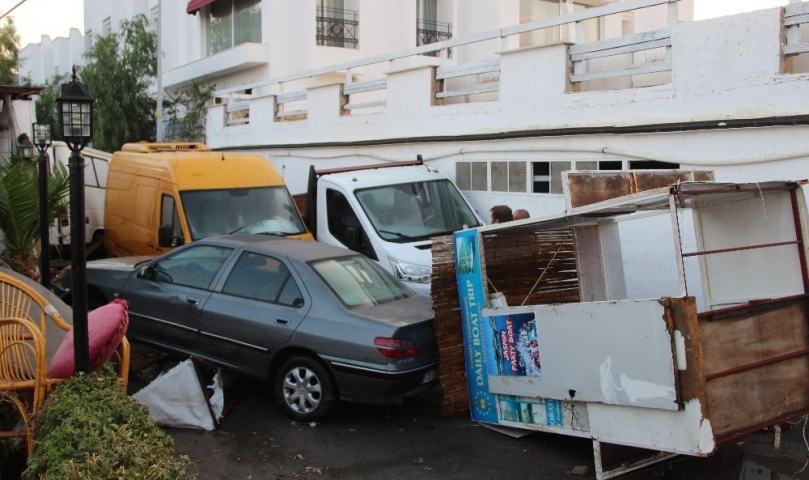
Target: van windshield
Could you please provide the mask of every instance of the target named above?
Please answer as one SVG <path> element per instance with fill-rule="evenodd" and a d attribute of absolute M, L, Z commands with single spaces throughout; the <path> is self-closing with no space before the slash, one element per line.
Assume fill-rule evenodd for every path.
<path fill-rule="evenodd" d="M 355 193 L 360 204 L 381 238 L 392 243 L 405 243 L 451 233 L 466 228 L 473 228 L 481 225 L 477 218 L 454 184 L 447 179 L 425 182 L 414 182 L 359 190 Z"/>
<path fill-rule="evenodd" d="M 244 188 L 215 190 L 185 191 L 180 193 L 183 208 L 190 231 L 193 240 L 234 233 L 283 235 L 298 235 L 306 232 L 301 218 L 287 189 L 281 186 L 277 187 Z"/>

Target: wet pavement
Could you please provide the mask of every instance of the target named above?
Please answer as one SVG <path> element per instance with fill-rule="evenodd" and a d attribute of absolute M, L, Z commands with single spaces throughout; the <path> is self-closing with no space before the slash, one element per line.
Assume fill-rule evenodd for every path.
<path fill-rule="evenodd" d="M 293 478 L 420 479 L 491 479 L 514 478 L 548 479 L 595 478 L 591 441 L 553 434 L 535 433 L 517 439 L 472 422 L 467 414 L 441 417 L 438 391 L 385 407 L 343 404 L 333 417 L 324 423 L 304 424 L 286 419 L 275 405 L 269 385 L 240 378 L 226 392 L 226 414 L 217 430 L 209 432 L 183 429 L 166 429 L 174 439 L 177 452 L 191 457 L 200 479 L 289 479 Z M 808 459 L 802 424 L 784 427 L 778 449 L 773 448 L 775 434 L 770 430 L 760 432 L 721 448 L 710 458 L 679 456 L 647 468 L 618 477 L 627 480 L 655 479 L 712 480 L 784 480 L 794 478 L 809 479 L 809 467 L 797 474 Z M 572 472 L 585 466 L 588 473 L 576 476 Z"/>

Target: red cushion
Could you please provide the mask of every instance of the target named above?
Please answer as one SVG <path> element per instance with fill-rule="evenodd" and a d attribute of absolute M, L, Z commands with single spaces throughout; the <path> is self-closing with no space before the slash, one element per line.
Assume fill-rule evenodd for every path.
<path fill-rule="evenodd" d="M 88 313 L 89 366 L 90 372 L 96 371 L 106 363 L 118 347 L 127 330 L 128 324 L 128 301 L 116 299 L 110 303 Z M 48 378 L 63 379 L 72 377 L 75 373 L 73 329 L 71 328 L 61 343 L 54 356 L 48 371 Z"/>

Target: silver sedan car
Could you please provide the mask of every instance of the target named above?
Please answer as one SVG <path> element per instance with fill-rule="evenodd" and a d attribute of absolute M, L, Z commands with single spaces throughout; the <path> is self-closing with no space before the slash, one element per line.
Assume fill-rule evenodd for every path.
<path fill-rule="evenodd" d="M 131 340 L 183 355 L 196 356 L 214 364 L 245 374 L 273 382 L 275 399 L 287 416 L 303 422 L 325 418 L 339 400 L 385 404 L 436 386 L 438 357 L 430 300 L 418 296 L 373 261 L 349 250 L 314 242 L 258 235 L 233 235 L 196 241 L 158 257 L 124 257 L 87 262 L 88 303 L 91 309 L 119 297 L 129 302 L 130 323 L 127 335 Z M 65 298 L 69 297 L 70 273 L 68 269 L 59 280 Z"/>

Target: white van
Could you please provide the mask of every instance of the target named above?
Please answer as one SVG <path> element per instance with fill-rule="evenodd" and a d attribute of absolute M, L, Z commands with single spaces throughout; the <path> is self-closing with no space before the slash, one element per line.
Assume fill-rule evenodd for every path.
<path fill-rule="evenodd" d="M 103 246 L 104 215 L 105 191 L 110 159 L 113 154 L 91 148 L 85 148 L 81 152 L 85 165 L 84 173 L 85 193 L 85 236 L 88 246 L 87 256 L 91 256 L 97 249 Z M 50 245 L 54 251 L 52 257 L 56 259 L 69 259 L 70 235 L 70 222 L 69 211 L 67 207 L 51 228 Z M 65 143 L 60 141 L 54 141 L 47 151 L 52 169 L 58 164 L 62 165 L 69 175 L 69 158 L 72 153 Z"/>
<path fill-rule="evenodd" d="M 345 247 L 364 254 L 373 259 L 404 282 L 417 294 L 429 297 L 432 272 L 431 237 L 451 234 L 459 230 L 481 226 L 483 222 L 453 182 L 443 174 L 425 165 L 420 161 L 316 171 L 311 168 L 306 202 L 307 222 L 317 241 Z"/>

